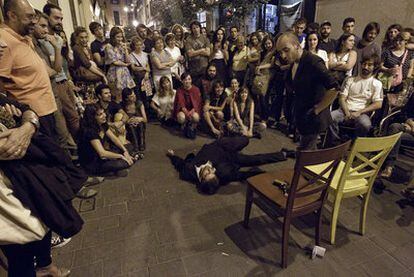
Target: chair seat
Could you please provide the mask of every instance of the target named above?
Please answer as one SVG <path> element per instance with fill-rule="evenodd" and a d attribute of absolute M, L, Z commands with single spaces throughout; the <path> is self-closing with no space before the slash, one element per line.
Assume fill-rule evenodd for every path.
<path fill-rule="evenodd" d="M 287 203 L 288 197 L 283 194 L 282 190 L 275 185 L 273 185 L 273 181 L 276 179 L 283 181 L 289 184 L 291 183 L 294 173 L 294 169 L 279 169 L 281 170 L 261 174 L 251 177 L 247 179 L 248 183 L 256 190 L 283 209 L 285 208 Z M 294 203 L 293 210 L 294 211 L 300 208 L 306 207 L 306 206 L 315 202 L 320 198 L 320 193 L 319 193 L 304 197 L 296 198 Z M 305 178 L 301 176 L 298 183 L 298 189 L 299 189 L 308 183 Z M 313 188 L 313 185 L 308 187 Z M 307 188 L 302 190 L 307 191 Z"/>
<path fill-rule="evenodd" d="M 368 183 L 366 179 L 362 178 L 358 179 L 350 180 L 346 180 L 344 187 L 344 192 L 351 192 L 355 190 L 360 190 L 363 188 L 367 188 L 368 190 Z M 340 179 L 341 176 L 345 166 L 345 162 L 341 161 L 339 165 L 330 186 L 331 191 L 332 190 L 336 190 L 339 183 Z M 327 167 L 328 163 L 324 164 L 322 164 L 311 166 L 307 166 L 306 168 L 311 171 L 317 174 L 321 172 Z M 324 177 L 328 177 L 328 173 L 327 172 L 324 176 Z M 355 175 L 358 173 L 354 173 L 350 176 Z"/>

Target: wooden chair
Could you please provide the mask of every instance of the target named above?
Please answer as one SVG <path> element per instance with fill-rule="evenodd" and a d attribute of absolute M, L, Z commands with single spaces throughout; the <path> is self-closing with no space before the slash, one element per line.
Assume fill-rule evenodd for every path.
<path fill-rule="evenodd" d="M 314 151 L 302 151 L 297 153 L 297 158 L 294 169 L 283 169 L 273 172 L 266 173 L 255 176 L 248 179 L 245 211 L 244 220 L 244 225 L 247 229 L 252 205 L 254 203 L 272 218 L 276 219 L 275 214 L 284 217 L 283 224 L 282 247 L 282 267 L 287 268 L 287 260 L 289 233 L 290 225 L 293 218 L 312 213 L 317 212 L 315 240 L 318 246 L 320 242 L 321 212 L 326 196 L 327 189 L 342 158 L 345 153 L 349 148 L 351 142 L 350 141 L 333 148 Z M 316 174 L 306 169 L 307 166 L 322 164 L 329 163 L 323 172 Z M 275 179 L 285 182 L 289 185 L 287 197 L 280 188 L 273 184 Z M 305 175 L 310 177 L 305 179 Z"/>
<path fill-rule="evenodd" d="M 397 134 L 385 137 L 371 138 L 357 138 L 354 144 L 346 162 L 341 161 L 330 185 L 328 192 L 328 202 L 332 203 L 331 230 L 331 244 L 335 243 L 336 228 L 341 200 L 345 198 L 356 197 L 363 197 L 360 214 L 360 232 L 362 236 L 365 232 L 365 226 L 366 216 L 370 193 L 375 180 L 382 165 L 389 153 L 402 134 L 397 132 Z M 319 164 L 321 165 L 309 166 L 306 168 L 316 174 L 324 174 L 326 178 L 325 168 L 330 164 Z"/>

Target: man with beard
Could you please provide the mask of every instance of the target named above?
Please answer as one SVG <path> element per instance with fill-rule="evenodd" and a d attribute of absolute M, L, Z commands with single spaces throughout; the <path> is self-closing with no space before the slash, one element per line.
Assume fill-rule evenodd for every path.
<path fill-rule="evenodd" d="M 211 91 L 212 84 L 215 79 L 219 79 L 217 77 L 217 70 L 215 65 L 214 64 L 210 64 L 207 69 L 206 72 L 205 76 L 199 80 L 199 82 L 195 84 L 200 90 L 202 97 L 204 101 L 208 98 Z"/>
<path fill-rule="evenodd" d="M 5 21 L 0 27 L 0 36 L 3 41 L 3 45 L 8 45 L 4 48 L 4 52 L 0 66 L 0 87 L 7 91 L 9 97 L 11 97 L 20 102 L 28 105 L 39 115 L 40 129 L 43 133 L 57 139 L 54 114 L 57 108 L 48 73 L 45 64 L 35 50 L 31 39 L 29 35 L 34 29 L 35 25 L 39 19 L 36 15 L 35 11 L 27 0 L 5 0 L 3 6 Z M 33 122 L 33 124 L 38 124 L 38 122 Z"/>
<path fill-rule="evenodd" d="M 62 105 L 62 110 L 65 117 L 67 127 L 74 139 L 76 140 L 79 127 L 80 118 L 76 108 L 74 91 L 68 81 L 68 77 L 63 68 L 64 58 L 55 61 L 55 57 L 61 57 L 61 55 L 56 55 L 56 53 L 61 51 L 63 43 L 63 39 L 58 35 L 63 29 L 62 23 L 63 19 L 63 14 L 61 8 L 51 3 L 44 5 L 43 12 L 49 17 L 49 23 L 50 35 L 53 36 L 56 41 L 56 46 L 52 46 L 54 42 L 49 41 L 50 36 L 47 36 L 46 39 L 41 41 L 42 45 L 47 49 L 51 60 L 55 65 L 57 73 L 52 80 L 52 88 Z"/>
<path fill-rule="evenodd" d="M 149 38 L 148 37 L 148 28 L 143 24 L 139 24 L 136 28 L 137 33 L 139 38 L 144 42 L 144 47 L 145 47 L 143 51 L 149 54 L 150 54 L 154 46 L 154 41 Z"/>
<path fill-rule="evenodd" d="M 369 116 L 372 112 L 381 108 L 383 98 L 382 87 L 382 83 L 374 77 L 374 75 L 380 64 L 380 58 L 376 55 L 371 55 L 373 56 L 363 58 L 361 64 L 361 70 L 359 75 L 355 77 L 348 77 L 344 82 L 343 88 L 340 94 L 339 100 L 340 108 L 331 112 L 331 114 L 333 121 L 329 128 L 329 144 L 331 145 L 335 144 L 340 140 L 338 124 L 345 122 L 356 127 L 356 136 L 362 137 L 367 136 L 372 126 L 371 121 Z"/>
<path fill-rule="evenodd" d="M 362 63 L 361 62 L 363 59 L 374 55 L 381 57 L 381 48 L 375 41 L 376 37 L 380 34 L 380 27 L 379 23 L 375 22 L 369 22 L 366 26 L 363 32 L 363 37 L 356 46 L 357 56 L 357 61 L 355 66 L 352 72 L 354 76 L 358 76 L 359 72 L 360 72 Z"/>
<path fill-rule="evenodd" d="M 336 97 L 339 85 L 334 76 L 327 69 L 324 62 L 321 58 L 306 51 L 301 48 L 297 35 L 291 32 L 286 32 L 281 35 L 277 41 L 276 45 L 276 49 L 279 53 L 282 60 L 290 65 L 286 78 L 286 84 L 295 91 L 295 115 L 296 125 L 300 135 L 300 143 L 299 150 L 311 150 L 316 149 L 317 140 L 319 133 L 326 130 L 331 121 L 329 107 Z"/>
<path fill-rule="evenodd" d="M 335 39 L 330 38 L 331 30 L 331 23 L 328 21 L 324 21 L 321 25 L 319 30 L 320 34 L 319 47 L 319 49 L 324 50 L 329 54 L 335 51 L 335 48 L 337 43 Z"/>

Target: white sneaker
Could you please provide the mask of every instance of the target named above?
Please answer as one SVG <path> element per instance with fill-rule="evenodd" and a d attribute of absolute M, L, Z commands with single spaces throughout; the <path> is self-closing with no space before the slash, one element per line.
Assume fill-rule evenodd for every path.
<path fill-rule="evenodd" d="M 62 247 L 69 243 L 71 240 L 71 238 L 62 238 L 64 237 L 57 235 L 53 235 L 51 239 L 51 248 L 57 248 Z"/>

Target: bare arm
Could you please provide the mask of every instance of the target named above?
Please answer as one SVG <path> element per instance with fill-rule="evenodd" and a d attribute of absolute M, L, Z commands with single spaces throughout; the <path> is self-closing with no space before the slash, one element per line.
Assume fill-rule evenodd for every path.
<path fill-rule="evenodd" d="M 113 152 L 109 151 L 105 149 L 104 148 L 100 140 L 98 139 L 93 139 L 95 140 L 91 140 L 90 142 L 92 146 L 101 159 L 122 159 L 123 157 L 123 155 Z"/>
<path fill-rule="evenodd" d="M 124 153 L 127 152 L 128 154 L 128 151 L 122 143 L 118 138 L 119 137 L 115 136 L 113 132 L 109 129 L 106 132 L 106 134 L 111 141 Z"/>
<path fill-rule="evenodd" d="M 351 51 L 349 57 L 346 63 L 342 64 L 342 63 L 338 64 L 333 68 L 335 69 L 345 71 L 352 69 L 355 66 L 357 58 L 357 54 L 356 51 L 352 50 Z M 329 67 L 330 69 L 330 64 Z"/>
<path fill-rule="evenodd" d="M 104 61 L 99 53 L 94 53 L 93 55 L 93 59 L 98 66 L 102 66 L 104 65 Z"/>
<path fill-rule="evenodd" d="M 341 108 L 345 115 L 345 117 L 349 117 L 350 116 L 350 112 L 348 106 L 346 102 L 346 96 L 342 95 L 339 98 L 339 103 Z"/>
<path fill-rule="evenodd" d="M 250 109 L 249 120 L 250 118 L 249 123 L 249 131 L 252 135 L 253 129 L 254 120 L 255 106 L 253 100 L 251 103 Z"/>
<path fill-rule="evenodd" d="M 159 59 L 158 57 L 154 56 L 151 57 L 155 67 L 160 70 L 171 68 L 171 67 L 173 64 L 173 62 L 162 63 Z"/>
<path fill-rule="evenodd" d="M 53 46 L 55 54 L 54 58 L 53 69 L 57 72 L 61 72 L 62 70 L 63 62 L 63 58 L 61 54 L 61 47 L 58 46 L 56 38 L 52 35 L 47 35 L 46 38 L 47 41 Z"/>

